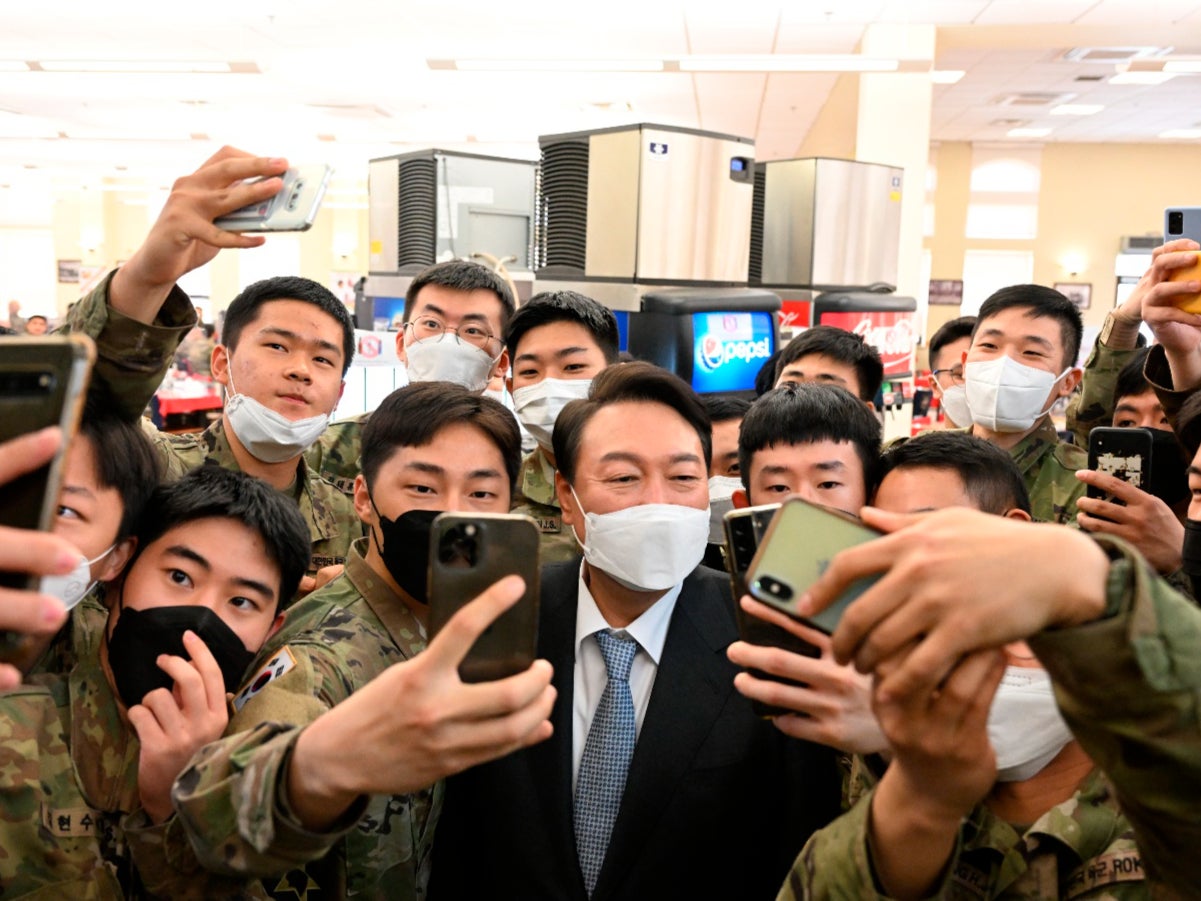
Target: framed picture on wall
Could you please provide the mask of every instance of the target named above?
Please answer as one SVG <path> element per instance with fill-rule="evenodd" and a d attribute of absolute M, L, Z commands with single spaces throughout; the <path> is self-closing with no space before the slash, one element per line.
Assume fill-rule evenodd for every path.
<path fill-rule="evenodd" d="M 82 261 L 78 260 L 60 260 L 57 260 L 57 267 L 58 275 L 57 279 L 59 283 L 73 283 L 78 284 L 81 280 L 81 275 Z"/>
<path fill-rule="evenodd" d="M 929 291 L 928 296 L 929 304 L 935 305 L 961 306 L 963 297 L 963 280 L 950 280 L 932 279 L 929 283 Z"/>
<path fill-rule="evenodd" d="M 1054 283 L 1053 288 L 1063 294 L 1080 310 L 1088 310 L 1091 304 L 1091 283 Z"/>

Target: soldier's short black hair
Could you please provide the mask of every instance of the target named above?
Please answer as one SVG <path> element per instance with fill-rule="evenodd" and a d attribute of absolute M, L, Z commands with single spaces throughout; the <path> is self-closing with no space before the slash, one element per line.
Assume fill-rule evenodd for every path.
<path fill-rule="evenodd" d="M 751 402 L 745 398 L 728 395 L 702 395 L 702 401 L 708 413 L 712 424 L 743 419 L 751 406 Z"/>
<path fill-rule="evenodd" d="M 977 317 L 973 316 L 961 316 L 944 323 L 934 334 L 929 341 L 928 348 L 929 363 L 931 370 L 942 368 L 950 368 L 937 365 L 939 355 L 946 346 L 958 340 L 965 338 L 970 339 L 976 325 Z M 956 360 L 951 363 L 960 362 Z"/>
<path fill-rule="evenodd" d="M 122 515 L 115 541 L 120 542 L 131 535 L 162 475 L 160 459 L 148 437 L 139 425 L 127 421 L 111 412 L 99 402 L 90 398 L 83 413 L 75 440 L 85 440 L 91 447 L 96 481 L 103 488 L 116 490 L 121 499 Z"/>
<path fill-rule="evenodd" d="M 925 468 L 954 472 L 960 479 L 967 494 L 982 512 L 1002 515 L 1015 508 L 1031 513 L 1030 499 L 1022 474 L 1008 453 L 985 440 L 965 433 L 946 431 L 934 431 L 921 434 L 892 448 L 881 457 L 876 472 L 875 485 L 880 485 L 888 474 L 897 469 Z"/>
<path fill-rule="evenodd" d="M 751 462 L 755 453 L 776 445 L 797 445 L 828 441 L 852 444 L 862 464 L 865 484 L 870 496 L 871 479 L 881 447 L 881 425 L 874 412 L 844 387 L 826 384 L 787 382 L 755 401 L 743 419 L 739 437 L 739 466 L 744 488 L 750 489 Z"/>
<path fill-rule="evenodd" d="M 48 320 L 46 316 L 39 314 L 33 314 L 26 318 L 26 323 L 30 322 L 34 320 L 40 320 L 44 323 L 48 324 Z"/>
<path fill-rule="evenodd" d="M 1144 368 L 1146 360 L 1150 352 L 1150 348 L 1140 348 L 1134 355 L 1122 368 L 1119 372 L 1116 380 L 1113 400 L 1115 407 L 1121 398 L 1143 394 L 1154 389 L 1144 374 Z"/>
<path fill-rule="evenodd" d="M 860 399 L 866 402 L 873 402 L 883 382 L 883 364 L 878 350 L 864 341 L 862 337 L 837 327 L 825 325 L 819 325 L 808 329 L 793 339 L 784 347 L 776 364 L 775 377 L 777 381 L 786 367 L 804 357 L 812 355 L 823 355 L 854 368 L 857 377 Z"/>
<path fill-rule="evenodd" d="M 432 265 L 423 270 L 414 278 L 406 292 L 403 322 L 408 323 L 421 290 L 428 285 L 435 285 L 457 291 L 468 292 L 484 289 L 495 294 L 501 306 L 500 326 L 503 334 L 516 309 L 515 300 L 508 284 L 493 270 L 474 262 L 463 260 L 451 260 Z"/>
<path fill-rule="evenodd" d="M 279 276 L 258 281 L 246 287 L 231 303 L 226 311 L 222 331 L 222 340 L 227 348 L 234 350 L 244 328 L 255 321 L 263 304 L 275 300 L 295 300 L 313 304 L 334 319 L 339 325 L 343 334 L 343 348 L 342 375 L 346 373 L 353 358 L 355 345 L 354 324 L 345 305 L 325 287 L 312 280 L 297 276 Z"/>
<path fill-rule="evenodd" d="M 616 317 L 612 311 L 599 302 L 574 291 L 561 290 L 536 294 L 519 308 L 509 321 L 505 331 L 504 339 L 511 358 L 515 358 L 521 339 L 533 329 L 555 322 L 570 322 L 581 326 L 588 332 L 602 353 L 607 364 L 615 364 L 618 358 L 619 335 Z"/>
<path fill-rule="evenodd" d="M 389 394 L 372 413 L 362 430 L 360 468 L 370 491 L 382 466 L 402 447 L 418 447 L 430 443 L 443 428 L 464 422 L 481 430 L 500 452 L 503 459 L 511 493 L 515 490 L 521 463 L 521 433 L 513 413 L 498 401 L 449 382 L 426 381 L 412 383 Z"/>
<path fill-rule="evenodd" d="M 765 360 L 756 374 L 754 386 L 756 397 L 760 397 L 773 389 L 775 385 L 778 362 L 784 348 L 779 348 Z"/>
<path fill-rule="evenodd" d="M 1073 366 L 1079 354 L 1083 332 L 1083 324 L 1079 309 L 1064 295 L 1058 291 L 1041 285 L 1025 284 L 1005 287 L 995 292 L 981 305 L 973 335 L 973 339 L 986 320 L 1006 310 L 1015 308 L 1028 310 L 1025 315 L 1031 318 L 1051 318 L 1059 322 L 1063 349 L 1062 368 Z"/>
<path fill-rule="evenodd" d="M 143 551 L 172 528 L 203 519 L 230 519 L 242 524 L 261 538 L 268 557 L 279 570 L 279 592 L 276 606 L 290 602 L 306 572 L 311 552 L 311 541 L 309 529 L 295 502 L 263 481 L 247 474 L 207 464 L 188 473 L 177 481 L 157 487 L 135 528 L 138 545 L 128 567 L 131 567 Z"/>
<path fill-rule="evenodd" d="M 645 361 L 635 361 L 617 366 L 609 366 L 594 378 L 587 398 L 570 401 L 561 411 L 552 434 L 552 443 L 557 467 L 568 483 L 574 483 L 579 452 L 584 431 L 589 421 L 602 407 L 624 402 L 657 403 L 674 410 L 694 429 L 702 447 L 705 470 L 709 470 L 712 460 L 712 430 L 709 417 L 701 400 L 692 388 L 677 375 Z"/>

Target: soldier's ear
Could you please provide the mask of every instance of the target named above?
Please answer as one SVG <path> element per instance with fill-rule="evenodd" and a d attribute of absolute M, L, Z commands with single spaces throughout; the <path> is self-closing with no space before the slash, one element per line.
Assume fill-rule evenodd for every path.
<path fill-rule="evenodd" d="M 353 493 L 353 501 L 356 512 L 362 522 L 373 526 L 378 525 L 378 515 L 372 502 L 369 490 L 364 476 L 360 472 L 355 478 Z"/>

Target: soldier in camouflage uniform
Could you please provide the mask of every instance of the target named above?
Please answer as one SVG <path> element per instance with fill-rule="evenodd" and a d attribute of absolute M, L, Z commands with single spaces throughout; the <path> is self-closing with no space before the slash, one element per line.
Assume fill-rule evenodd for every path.
<path fill-rule="evenodd" d="M 592 379 L 604 368 L 617 362 L 619 337 L 615 314 L 598 302 L 570 290 L 539 293 L 523 305 L 511 319 L 504 337 L 512 363 L 512 376 L 508 383 L 517 416 L 539 445 L 523 461 L 512 511 L 533 517 L 541 532 L 541 559 L 544 564 L 579 558 L 580 550 L 571 529 L 563 526 L 561 510 L 555 492 L 555 465 L 551 442 L 554 422 L 564 405 L 572 400 L 586 397 Z"/>
<path fill-rule="evenodd" d="M 175 802 L 201 859 L 226 871 L 260 872 L 294 863 L 299 850 L 287 830 L 278 844 L 265 828 L 241 835 L 233 825 L 252 820 L 260 789 L 247 793 L 237 788 L 246 782 L 239 770 L 247 760 L 282 753 L 284 746 L 271 724 L 304 726 L 376 677 L 389 662 L 413 659 L 425 649 L 428 608 L 425 582 L 430 523 L 439 510 L 506 513 L 520 455 L 520 437 L 515 419 L 500 403 L 449 384 L 415 383 L 390 394 L 373 414 L 363 432 L 362 473 L 356 477 L 356 504 L 370 535 L 354 544 L 343 575 L 297 604 L 263 653 L 268 659 L 233 702 L 238 711 L 230 724 L 230 737 L 222 747 L 210 749 L 178 783 Z M 424 898 L 429 876 L 430 851 L 444 787 L 440 781 L 403 794 L 373 796 L 355 828 L 346 834 L 341 848 L 282 881 L 263 880 L 273 897 L 286 897 L 298 881 L 331 897 L 348 892 L 355 897 Z M 340 656 L 338 679 L 325 678 L 316 692 L 304 672 L 314 651 Z M 351 614 L 372 628 L 327 644 L 313 635 L 333 636 Z"/>
<path fill-rule="evenodd" d="M 236 660 L 212 640 L 222 632 L 249 656 L 246 641 L 257 651 L 276 617 L 281 594 L 293 591 L 303 572 L 303 524 L 297 512 L 261 483 L 242 475 L 207 470 L 158 490 L 137 530 L 140 551 L 125 573 L 112 610 L 88 596 L 76 609 L 64 631 L 58 668 L 32 674 L 27 685 L 0 698 L 0 754 L 11 766 L 0 792 L 0 893 L 12 898 L 43 892 L 37 897 L 252 897 L 241 883 L 193 873 L 165 854 L 174 821 L 170 816 L 169 781 L 215 726 L 218 736 L 225 725 L 223 673 Z M 160 664 L 167 688 L 174 683 L 178 696 L 147 681 L 156 663 L 179 652 L 174 645 L 186 627 L 197 633 L 183 642 L 193 662 L 173 655 Z M 189 625 L 168 625 L 183 618 Z"/>
<path fill-rule="evenodd" d="M 452 260 L 430 266 L 415 277 L 407 292 L 403 317 L 404 327 L 396 336 L 398 358 L 405 363 L 410 383 L 422 381 L 448 381 L 482 394 L 492 377 L 506 374 L 510 359 L 501 338 L 515 309 L 515 301 L 507 283 L 492 270 L 470 261 Z M 371 414 L 367 413 L 332 424 L 306 456 L 311 467 L 349 496 L 352 492 L 358 472 L 362 429 Z"/>
<path fill-rule="evenodd" d="M 979 803 L 961 822 L 952 799 L 936 820 L 949 845 L 931 837 L 915 854 L 925 868 L 901 874 L 904 879 L 928 879 L 925 889 L 909 884 L 909 894 L 953 899 L 1142 899 L 1149 896 L 1187 897 L 1201 884 L 1201 747 L 1197 741 L 1196 692 L 1201 688 L 1195 648 L 1201 643 L 1201 611 L 1157 577 L 1128 544 L 1106 537 L 1090 542 L 1039 526 L 992 523 L 969 511 L 940 511 L 886 538 L 889 563 L 847 567 L 814 588 L 815 601 L 822 603 L 850 581 L 882 566 L 915 575 L 904 582 L 905 597 L 930 602 L 937 582 L 938 605 L 921 622 L 937 622 L 923 637 L 904 626 L 882 637 L 908 603 L 895 596 L 834 640 L 851 653 L 870 630 L 883 643 L 873 650 L 881 686 L 895 698 L 920 698 L 935 688 L 931 676 L 970 656 L 949 677 L 935 676 L 950 704 L 932 701 L 920 722 L 909 721 L 914 732 L 940 730 L 936 718 L 965 716 L 970 725 L 947 733 L 954 746 L 924 746 L 936 761 L 944 754 L 939 777 L 918 789 L 931 801 L 936 790 L 967 777 L 961 771 L 995 774 L 985 732 L 987 700 L 1000 677 L 996 659 L 972 653 L 1025 639 L 1051 677 L 1057 704 L 1084 755 L 1075 791 L 1016 826 Z M 903 744 L 874 794 L 810 840 L 780 893 L 781 899 L 884 898 L 887 868 L 901 850 L 879 832 L 896 836 L 906 817 L 893 770 L 919 744 Z M 876 699 L 887 733 L 897 727 L 896 711 L 927 709 L 926 702 L 893 710 Z M 968 691 L 967 666 L 994 669 Z M 927 827 L 915 827 L 915 842 Z"/>

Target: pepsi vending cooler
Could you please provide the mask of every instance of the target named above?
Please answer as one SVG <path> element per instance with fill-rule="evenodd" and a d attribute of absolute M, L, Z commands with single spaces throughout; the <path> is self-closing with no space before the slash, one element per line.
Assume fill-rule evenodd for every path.
<path fill-rule="evenodd" d="M 640 311 L 629 314 L 628 350 L 634 357 L 654 363 L 679 375 L 701 394 L 753 394 L 755 378 L 762 365 L 777 350 L 778 338 L 775 313 L 780 309 L 780 298 L 773 293 L 750 289 L 680 288 L 655 291 L 643 294 Z"/>

